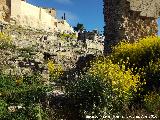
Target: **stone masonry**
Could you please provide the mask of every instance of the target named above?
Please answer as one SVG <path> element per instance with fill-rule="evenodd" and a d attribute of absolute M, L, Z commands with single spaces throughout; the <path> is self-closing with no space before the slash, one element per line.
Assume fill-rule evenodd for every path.
<path fill-rule="evenodd" d="M 0 0 L 0 20 L 5 21 L 9 21 L 10 14 L 11 12 L 9 8 L 11 6 L 10 1 L 11 0 Z"/>
<path fill-rule="evenodd" d="M 52 8 L 44 8 L 32 5 L 32 4 L 27 3 L 27 1 L 25 0 L 0 0 L 0 21 L 6 22 L 17 25 L 25 27 L 29 27 L 37 29 L 39 29 L 51 32 L 56 32 L 58 31 L 72 33 L 74 32 L 73 28 L 71 27 L 67 21 L 59 19 L 56 16 L 56 9 Z"/>
<path fill-rule="evenodd" d="M 132 42 L 140 38 L 144 38 L 144 37 L 153 35 L 153 36 L 157 35 L 158 31 L 157 19 L 160 14 L 160 0 L 104 0 L 104 18 L 105 22 L 104 33 L 106 38 L 105 39 L 104 53 L 110 53 L 112 48 L 111 47 L 115 45 L 122 40 L 126 40 Z"/>

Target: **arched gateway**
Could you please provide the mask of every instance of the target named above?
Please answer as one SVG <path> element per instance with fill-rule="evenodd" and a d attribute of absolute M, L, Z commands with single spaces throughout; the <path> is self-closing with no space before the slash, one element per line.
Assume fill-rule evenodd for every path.
<path fill-rule="evenodd" d="M 115 45 L 120 41 L 124 39 L 125 39 L 132 42 L 138 39 L 139 38 L 141 38 L 152 35 L 157 35 L 158 30 L 157 19 L 160 15 L 160 0 L 103 0 L 104 2 L 104 18 L 105 22 L 104 33 L 106 38 L 105 39 L 104 53 L 108 53 L 111 52 L 111 46 L 114 45 Z"/>

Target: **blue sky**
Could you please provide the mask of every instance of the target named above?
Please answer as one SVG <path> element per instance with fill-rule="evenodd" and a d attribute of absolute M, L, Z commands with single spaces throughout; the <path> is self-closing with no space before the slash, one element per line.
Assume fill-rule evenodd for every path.
<path fill-rule="evenodd" d="M 61 18 L 61 17 L 65 11 L 66 15 L 66 18 L 71 25 L 74 26 L 79 22 L 79 23 L 83 23 L 84 25 L 87 29 L 88 30 L 96 29 L 103 30 L 104 23 L 103 20 L 103 10 L 102 6 L 103 4 L 103 0 L 28 0 L 28 2 L 34 5 L 39 6 L 47 7 L 56 8 L 57 12 L 57 16 Z"/>
<path fill-rule="evenodd" d="M 38 6 L 54 8 L 57 10 L 57 15 L 60 19 L 64 12 L 66 13 L 66 18 L 71 25 L 75 27 L 78 22 L 80 23 L 83 23 L 86 29 L 89 30 L 98 29 L 99 31 L 103 31 L 104 22 L 103 17 L 103 0 L 28 0 L 28 2 L 34 5 Z M 158 33 L 160 36 L 160 19 L 158 20 L 159 28 L 159 33 Z"/>
<path fill-rule="evenodd" d="M 158 34 L 160 37 L 160 17 L 158 20 L 158 30 L 159 28 Z"/>

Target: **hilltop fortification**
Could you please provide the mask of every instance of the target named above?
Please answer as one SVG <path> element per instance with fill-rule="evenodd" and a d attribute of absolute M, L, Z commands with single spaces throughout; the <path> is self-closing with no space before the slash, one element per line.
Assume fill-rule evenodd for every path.
<path fill-rule="evenodd" d="M 26 2 L 26 0 L 1 0 L 0 3 L 0 21 L 3 21 L 18 25 L 25 27 L 25 26 L 37 29 L 41 29 L 52 32 L 70 32 L 74 32 L 72 27 L 68 24 L 66 20 L 60 20 L 56 18 L 56 10 L 53 8 L 43 8 L 32 5 Z"/>

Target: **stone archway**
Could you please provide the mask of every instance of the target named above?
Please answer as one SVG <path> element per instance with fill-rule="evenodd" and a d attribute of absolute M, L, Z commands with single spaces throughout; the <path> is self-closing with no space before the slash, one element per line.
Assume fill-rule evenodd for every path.
<path fill-rule="evenodd" d="M 140 38 L 147 37 L 145 36 L 157 35 L 158 31 L 157 19 L 160 14 L 160 0 L 103 0 L 104 2 L 104 17 L 105 23 L 104 32 L 106 39 L 105 37 L 104 53 L 106 53 L 106 54 L 111 52 L 111 46 L 115 45 L 120 41 L 124 39 L 129 41 L 132 42 Z"/>

